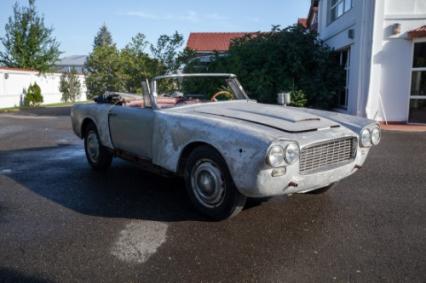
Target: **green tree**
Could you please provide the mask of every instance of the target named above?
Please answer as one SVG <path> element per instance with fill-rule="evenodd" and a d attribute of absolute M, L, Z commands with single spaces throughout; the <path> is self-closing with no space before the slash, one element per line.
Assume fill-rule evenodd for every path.
<path fill-rule="evenodd" d="M 43 104 L 43 97 L 41 93 L 41 90 L 37 83 L 33 83 L 35 84 L 30 84 L 30 85 L 26 91 L 24 89 L 24 106 L 30 107 L 34 107 L 39 106 L 42 102 Z"/>
<path fill-rule="evenodd" d="M 130 43 L 121 51 L 120 56 L 125 90 L 134 93 L 142 93 L 141 82 L 147 79 L 149 79 L 164 72 L 165 70 L 165 66 L 159 62 L 159 60 L 151 58 L 149 56 L 145 51 L 148 44 L 143 34 L 139 33 L 133 37 Z"/>
<path fill-rule="evenodd" d="M 62 94 L 62 101 L 66 102 L 70 101 L 74 102 L 80 97 L 81 93 L 81 84 L 75 68 L 72 68 L 70 72 L 66 72 L 61 75 L 59 89 Z"/>
<path fill-rule="evenodd" d="M 204 66 L 197 65 L 195 60 L 185 68 L 185 72 L 190 72 L 195 69 L 202 72 L 229 72 L 237 74 L 250 97 L 261 102 L 272 103 L 277 103 L 277 93 L 299 91 L 292 96 L 298 97 L 299 102 L 311 107 L 324 108 L 332 108 L 336 106 L 338 91 L 344 86 L 344 71 L 333 59 L 333 51 L 317 39 L 317 33 L 307 31 L 297 26 L 291 26 L 283 29 L 275 26 L 271 32 L 249 35 L 234 41 L 231 45 L 228 56 L 222 56 L 216 55 L 216 59 L 208 65 Z"/>
<path fill-rule="evenodd" d="M 181 62 L 178 58 L 180 54 L 179 50 L 182 46 L 184 42 L 183 34 L 180 34 L 176 31 L 175 33 L 169 36 L 164 34 L 159 37 L 157 41 L 156 45 L 151 44 L 151 52 L 155 59 L 159 60 L 166 67 L 166 71 L 170 73 L 176 71 L 180 66 Z"/>
<path fill-rule="evenodd" d="M 97 34 L 94 39 L 94 43 L 93 46 L 94 48 L 104 46 L 109 46 L 113 45 L 113 42 L 111 34 L 105 24 L 103 24 L 99 30 Z"/>
<path fill-rule="evenodd" d="M 0 39 L 4 47 L 4 51 L 0 53 L 0 62 L 7 66 L 14 67 L 34 69 L 43 72 L 50 70 L 52 66 L 58 59 L 61 53 L 59 50 L 59 44 L 52 35 L 53 29 L 45 26 L 43 17 L 39 15 L 35 5 L 35 0 L 28 0 L 28 7 L 20 6 L 16 2 L 13 9 L 13 16 L 9 17 L 7 24 L 5 26 L 5 36 Z"/>
<path fill-rule="evenodd" d="M 124 84 L 121 61 L 120 60 L 120 53 L 114 45 L 110 46 L 103 46 L 95 47 L 91 54 L 89 56 L 85 64 L 86 74 L 85 80 L 87 89 L 87 95 L 89 99 L 104 94 L 105 91 L 124 91 Z"/>
<path fill-rule="evenodd" d="M 120 53 L 113 41 L 110 33 L 105 25 L 102 25 L 94 39 L 94 46 L 93 51 L 89 55 L 85 64 L 85 72 L 86 76 L 85 81 L 87 89 L 87 98 L 93 98 L 104 93 L 106 91 L 124 91 L 124 85 Z"/>

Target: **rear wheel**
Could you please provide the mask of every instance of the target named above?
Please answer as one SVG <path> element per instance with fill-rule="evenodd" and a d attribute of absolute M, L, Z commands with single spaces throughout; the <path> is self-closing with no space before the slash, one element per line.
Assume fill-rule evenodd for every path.
<path fill-rule="evenodd" d="M 96 127 L 93 123 L 90 123 L 86 129 L 85 135 L 84 142 L 86 157 L 89 163 L 93 169 L 98 170 L 105 170 L 110 167 L 113 157 L 112 153 L 108 151 L 105 147 L 103 147 L 100 141 L 98 133 Z"/>
<path fill-rule="evenodd" d="M 247 198 L 241 194 L 235 186 L 225 162 L 219 153 L 214 149 L 208 146 L 200 146 L 191 153 L 186 163 L 185 172 L 185 183 L 188 194 L 194 206 L 203 214 L 215 220 L 221 220 L 232 217 L 239 213 L 243 208 Z"/>

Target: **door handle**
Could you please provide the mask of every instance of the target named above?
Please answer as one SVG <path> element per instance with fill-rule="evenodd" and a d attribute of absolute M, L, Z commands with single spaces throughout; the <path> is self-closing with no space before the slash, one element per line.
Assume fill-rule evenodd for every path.
<path fill-rule="evenodd" d="M 109 116 L 111 117 L 115 117 L 118 115 L 115 113 L 109 113 Z"/>

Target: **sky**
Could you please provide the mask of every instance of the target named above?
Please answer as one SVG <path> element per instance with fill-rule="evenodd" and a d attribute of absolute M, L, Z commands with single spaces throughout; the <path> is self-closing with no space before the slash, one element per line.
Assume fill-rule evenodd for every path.
<path fill-rule="evenodd" d="M 185 43 L 190 32 L 232 32 L 269 31 L 273 25 L 279 25 L 283 27 L 296 23 L 299 17 L 306 17 L 309 8 L 310 0 L 223 0 L 205 1 L 183 0 L 178 1 L 152 0 L 109 0 L 35 0 L 38 11 L 44 16 L 46 25 L 54 28 L 53 34 L 60 43 L 60 49 L 65 53 L 61 56 L 78 55 L 85 55 L 91 52 L 94 37 L 102 24 L 106 24 L 119 48 L 124 47 L 134 35 L 140 32 L 144 34 L 150 42 L 154 43 L 161 34 L 172 34 L 175 30 L 184 35 Z M 3 37 L 5 32 L 4 27 L 8 18 L 12 13 L 13 5 L 16 1 L 21 4 L 27 4 L 27 0 L 0 0 L 0 37 Z"/>

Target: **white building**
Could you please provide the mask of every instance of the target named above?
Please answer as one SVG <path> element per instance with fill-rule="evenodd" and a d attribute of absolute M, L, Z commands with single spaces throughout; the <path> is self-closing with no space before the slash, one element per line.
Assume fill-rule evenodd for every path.
<path fill-rule="evenodd" d="M 318 31 L 320 39 L 338 52 L 340 63 L 346 67 L 347 73 L 347 79 L 346 90 L 339 95 L 339 111 L 379 120 L 416 123 L 426 123 L 426 0 L 313 0 L 308 17 L 308 26 Z"/>
<path fill-rule="evenodd" d="M 74 55 L 70 56 L 64 57 L 58 60 L 55 64 L 56 71 L 61 73 L 64 72 L 71 72 L 72 69 L 75 69 L 79 74 L 83 74 L 84 72 L 84 66 L 86 61 L 88 57 L 87 55 Z"/>
<path fill-rule="evenodd" d="M 30 84 L 37 83 L 40 87 L 44 100 L 43 104 L 57 103 L 61 101 L 62 95 L 59 90 L 61 73 L 52 73 L 40 74 L 36 71 L 34 71 L 4 67 L 0 67 L 0 109 L 3 108 L 21 106 L 23 102 L 24 90 L 29 88 Z M 81 101 L 86 101 L 86 90 L 84 76 L 79 74 L 79 78 L 81 85 L 81 95 L 79 99 Z"/>

